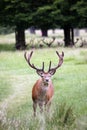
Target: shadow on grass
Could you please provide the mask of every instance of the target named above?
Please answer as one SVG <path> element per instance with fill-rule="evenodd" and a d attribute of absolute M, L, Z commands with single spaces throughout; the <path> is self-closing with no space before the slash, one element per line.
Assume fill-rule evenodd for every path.
<path fill-rule="evenodd" d="M 3 51 L 15 51 L 16 49 L 15 50 L 15 45 L 13 44 L 0 44 L 0 52 Z"/>

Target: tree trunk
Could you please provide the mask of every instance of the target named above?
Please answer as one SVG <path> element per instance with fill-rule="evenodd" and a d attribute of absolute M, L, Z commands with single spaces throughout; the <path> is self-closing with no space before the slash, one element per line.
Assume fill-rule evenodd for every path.
<path fill-rule="evenodd" d="M 15 31 L 15 35 L 16 43 L 15 45 L 16 49 L 21 50 L 25 49 L 26 48 L 25 37 L 25 33 L 24 29 L 19 28 L 21 29 L 17 28 Z"/>
<path fill-rule="evenodd" d="M 70 36 L 70 28 L 65 27 L 64 30 L 64 35 L 65 47 L 70 46 L 70 39 L 71 41 Z"/>
<path fill-rule="evenodd" d="M 75 29 L 71 28 L 71 41 L 72 47 L 74 44 L 74 30 Z"/>
<path fill-rule="evenodd" d="M 47 31 L 47 29 L 41 29 L 42 33 L 42 36 L 46 36 L 47 37 L 48 36 Z"/>

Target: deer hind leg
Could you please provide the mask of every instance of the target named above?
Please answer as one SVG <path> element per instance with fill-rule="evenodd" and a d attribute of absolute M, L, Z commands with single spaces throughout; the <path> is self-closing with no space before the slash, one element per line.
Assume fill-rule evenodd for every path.
<path fill-rule="evenodd" d="M 33 102 L 33 104 L 34 116 L 36 116 L 36 114 L 37 102 Z"/>

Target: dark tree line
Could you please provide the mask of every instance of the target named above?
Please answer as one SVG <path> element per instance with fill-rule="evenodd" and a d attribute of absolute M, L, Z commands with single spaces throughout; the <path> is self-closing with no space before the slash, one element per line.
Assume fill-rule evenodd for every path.
<path fill-rule="evenodd" d="M 28 27 L 34 26 L 37 30 L 39 27 L 42 31 L 42 36 L 46 36 L 47 34 L 47 30 L 51 28 L 52 29 L 58 28 L 62 28 L 64 31 L 64 36 L 65 46 L 73 45 L 74 43 L 74 34 L 73 29 L 77 27 L 81 28 L 82 27 L 87 27 L 87 1 L 85 0 L 63 0 L 45 0 L 47 1 L 41 0 L 19 0 L 0 0 L 0 26 L 7 26 L 14 27 L 15 29 L 15 35 L 16 43 L 15 45 L 17 49 L 20 49 L 22 47 L 23 49 L 26 48 L 25 35 L 25 29 L 30 28 Z"/>

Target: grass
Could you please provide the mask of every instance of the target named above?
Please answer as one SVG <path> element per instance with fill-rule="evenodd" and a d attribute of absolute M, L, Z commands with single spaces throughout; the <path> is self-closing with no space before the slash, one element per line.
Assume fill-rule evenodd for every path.
<path fill-rule="evenodd" d="M 50 59 L 52 62 L 52 66 L 56 65 L 58 60 L 55 51 L 57 50 L 61 53 L 63 50 L 65 54 L 64 58 L 64 62 L 62 66 L 56 73 L 52 78 L 52 79 L 54 86 L 55 92 L 51 109 L 51 112 L 47 114 L 48 113 L 44 113 L 40 116 L 39 111 L 38 109 L 38 115 L 35 119 L 33 116 L 32 103 L 31 95 L 32 87 L 36 80 L 39 78 L 35 71 L 30 68 L 26 62 L 23 55 L 24 55 L 24 51 L 16 51 L 13 49 L 13 43 L 11 47 L 9 43 L 9 45 L 8 49 L 4 44 L 4 47 L 7 51 L 1 48 L 0 51 L 0 130 L 86 130 L 87 128 L 87 122 L 86 124 L 87 116 L 87 63 L 87 50 L 86 48 L 82 49 L 68 48 L 53 48 L 35 49 L 33 54 L 32 61 L 36 66 L 41 67 L 43 61 L 45 61 L 45 70 L 49 69 L 48 68 L 49 63 Z M 12 37 L 13 39 L 13 34 Z"/>

